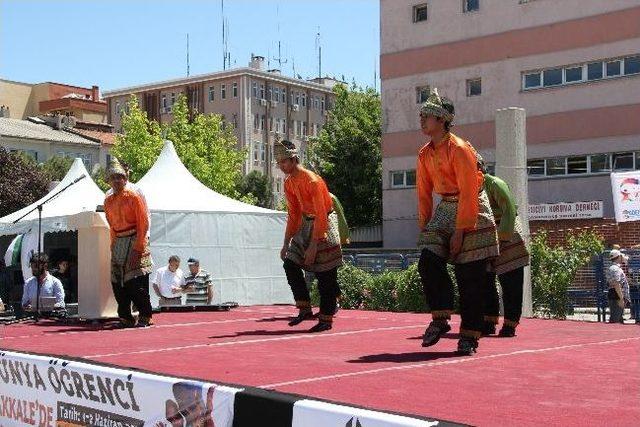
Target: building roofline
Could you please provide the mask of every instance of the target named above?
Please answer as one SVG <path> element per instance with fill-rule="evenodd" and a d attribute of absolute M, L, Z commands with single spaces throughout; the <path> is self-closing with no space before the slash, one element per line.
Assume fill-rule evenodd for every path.
<path fill-rule="evenodd" d="M 0 81 L 10 83 L 23 85 L 28 86 L 34 86 L 34 84 L 33 83 L 29 83 L 12 80 L 8 79 L 4 79 L 0 78 Z"/>
<path fill-rule="evenodd" d="M 67 84 L 65 83 L 61 83 L 49 81 L 38 83 L 40 84 L 50 84 L 68 87 L 70 88 L 74 88 L 86 90 L 91 91 L 92 89 L 92 87 L 86 87 L 74 85 Z"/>
<path fill-rule="evenodd" d="M 293 84 L 321 91 L 332 92 L 332 89 L 324 85 L 290 77 L 265 71 L 263 71 L 248 67 L 243 67 L 230 70 L 197 75 L 185 78 L 172 79 L 146 84 L 127 87 L 107 91 L 103 91 L 102 98 L 106 99 L 138 92 L 161 89 L 179 85 L 183 85 L 204 82 L 216 78 L 225 78 L 246 75 L 261 78 L 268 78 L 286 84 Z"/>

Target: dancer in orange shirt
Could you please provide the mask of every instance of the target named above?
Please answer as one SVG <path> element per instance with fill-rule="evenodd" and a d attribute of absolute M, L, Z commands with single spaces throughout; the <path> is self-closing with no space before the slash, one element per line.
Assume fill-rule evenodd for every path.
<path fill-rule="evenodd" d="M 489 259 L 498 255 L 498 243 L 495 223 L 488 198 L 483 190 L 483 173 L 478 170 L 476 150 L 469 143 L 450 132 L 455 113 L 453 103 L 446 98 L 441 98 L 435 90 L 423 105 L 420 112 L 422 132 L 431 139 L 420 149 L 417 165 L 417 188 L 420 235 L 418 245 L 422 251 L 418 267 L 427 303 L 431 309 L 432 321 L 425 332 L 422 345 L 426 347 L 436 344 L 441 337 L 451 329 L 448 323 L 454 307 L 454 295 L 453 284 L 447 270 L 447 263 L 453 264 L 460 297 L 461 327 L 457 353 L 470 355 L 476 352 L 483 325 L 483 288 Z M 442 198 L 434 212 L 432 196 L 434 192 Z"/>
<path fill-rule="evenodd" d="M 303 269 L 316 274 L 320 296 L 320 308 L 319 321 L 309 332 L 319 332 L 331 329 L 334 315 L 336 311 L 336 299 L 339 293 L 337 278 L 337 268 L 342 265 L 342 255 L 337 214 L 334 209 L 332 200 L 324 180 L 320 176 L 300 166 L 297 149 L 293 143 L 287 140 L 274 143 L 274 154 L 279 167 L 287 176 L 285 183 L 285 193 L 288 210 L 288 218 L 283 247 L 281 253 L 288 282 L 291 287 L 299 313 L 288 325 L 294 326 L 307 319 L 313 319 L 310 296 L 304 278 Z"/>
<path fill-rule="evenodd" d="M 115 298 L 118 305 L 118 313 L 122 327 L 132 327 L 137 325 L 131 311 L 131 303 L 135 304 L 139 311 L 139 317 L 137 326 L 146 327 L 152 324 L 152 310 L 149 294 L 149 277 L 152 267 L 147 234 L 150 225 L 145 201 L 141 197 L 135 190 L 127 187 L 127 173 L 117 160 L 113 159 L 108 171 L 108 179 L 113 191 L 106 196 L 104 204 L 105 214 L 110 227 L 112 260 L 111 273 L 112 286 Z"/>

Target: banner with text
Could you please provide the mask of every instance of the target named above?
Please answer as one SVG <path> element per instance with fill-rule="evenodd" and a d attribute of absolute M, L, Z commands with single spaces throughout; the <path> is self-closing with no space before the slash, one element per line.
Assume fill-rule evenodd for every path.
<path fill-rule="evenodd" d="M 0 426 L 37 426 L 44 427 L 63 426 L 67 427 L 84 426 L 124 427 L 145 426 L 163 427 L 195 425 L 210 427 L 232 427 L 235 395 L 239 389 L 209 383 L 179 379 L 130 370 L 107 367 L 70 360 L 4 351 L 0 355 Z"/>
<path fill-rule="evenodd" d="M 529 220 L 544 220 L 575 219 L 603 218 L 604 214 L 602 201 L 586 201 L 584 202 L 565 202 L 549 204 L 539 204 L 529 205 Z"/>
<path fill-rule="evenodd" d="M 612 190 L 616 222 L 640 221 L 640 171 L 631 171 L 633 172 L 613 173 L 611 175 Z"/>

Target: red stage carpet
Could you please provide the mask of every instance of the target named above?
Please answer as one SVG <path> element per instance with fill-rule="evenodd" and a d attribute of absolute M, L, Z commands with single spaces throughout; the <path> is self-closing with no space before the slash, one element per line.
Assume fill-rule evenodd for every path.
<path fill-rule="evenodd" d="M 292 329 L 287 326 L 287 316 L 295 311 L 293 307 L 270 306 L 240 308 L 227 312 L 163 313 L 155 316 L 156 326 L 147 329 L 93 330 L 89 327 L 61 325 L 49 322 L 1 326 L 0 348 L 77 357 L 92 361 L 148 370 L 171 375 L 268 388 L 378 409 L 428 416 L 476 425 L 494 426 L 585 425 L 637 426 L 640 422 L 640 326 L 542 320 L 524 320 L 516 338 L 508 339 L 494 337 L 481 339 L 478 355 L 471 357 L 454 356 L 457 336 L 451 333 L 435 347 L 424 349 L 419 344 L 429 316 L 422 314 L 403 314 L 341 310 L 331 331 L 319 334 L 303 333 L 315 323 L 308 321 Z M 452 332 L 457 330 L 460 319 L 454 318 Z"/>

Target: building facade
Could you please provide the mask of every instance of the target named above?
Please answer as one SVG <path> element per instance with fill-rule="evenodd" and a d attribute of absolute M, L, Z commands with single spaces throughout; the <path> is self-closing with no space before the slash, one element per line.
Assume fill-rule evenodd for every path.
<path fill-rule="evenodd" d="M 425 141 L 420 131 L 418 111 L 430 88 L 437 87 L 440 94 L 452 99 L 456 108 L 456 125 L 453 131 L 471 142 L 491 164 L 495 159 L 495 110 L 507 107 L 523 107 L 527 113 L 527 137 L 530 204 L 602 200 L 605 217 L 613 217 L 613 203 L 609 173 L 640 168 L 640 0 L 609 0 L 605 2 L 576 0 L 381 0 L 381 67 L 383 114 L 383 176 L 384 243 L 386 247 L 414 247 L 417 234 L 415 182 L 416 154 Z"/>
<path fill-rule="evenodd" d="M 90 173 L 95 164 L 105 165 L 108 148 L 97 138 L 80 134 L 72 128 L 56 124 L 43 118 L 33 117 L 26 120 L 1 117 L 0 122 L 0 145 L 10 152 L 19 151 L 31 157 L 39 163 L 45 162 L 53 156 L 72 158 L 81 158 Z"/>
<path fill-rule="evenodd" d="M 95 86 L 88 88 L 58 83 L 48 82 L 32 84 L 0 79 L 0 104 L 5 112 L 2 116 L 11 118 L 20 119 L 46 114 L 51 115 L 56 114 L 73 116 L 80 121 L 103 124 L 107 123 L 107 107 L 106 102 L 100 100 L 99 87 Z"/>
<path fill-rule="evenodd" d="M 170 122 L 172 107 L 180 93 L 186 96 L 189 109 L 205 114 L 220 114 L 228 124 L 234 128 L 240 148 L 248 148 L 248 157 L 243 168 L 245 174 L 255 170 L 273 178 L 273 190 L 278 198 L 282 197 L 284 177 L 277 167 L 273 156 L 272 145 L 276 138 L 292 140 L 300 147 L 301 156 L 304 161 L 309 138 L 317 135 L 327 121 L 327 112 L 335 101 L 332 88 L 336 81 L 332 79 L 318 79 L 311 81 L 291 78 L 281 74 L 279 70 L 264 70 L 264 57 L 253 57 L 248 67 L 125 88 L 105 92 L 104 97 L 108 103 L 109 121 L 118 133 L 122 131 L 121 117 L 132 95 L 137 96 L 140 107 L 146 112 L 148 117 L 162 123 Z"/>

